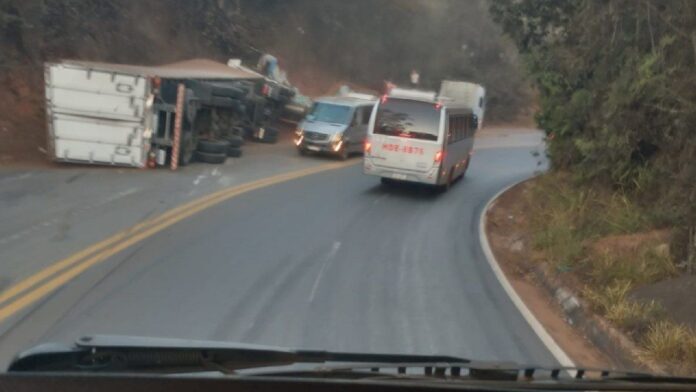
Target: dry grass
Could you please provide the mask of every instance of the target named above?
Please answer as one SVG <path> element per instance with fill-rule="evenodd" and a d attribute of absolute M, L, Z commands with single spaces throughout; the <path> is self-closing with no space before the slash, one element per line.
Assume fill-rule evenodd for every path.
<path fill-rule="evenodd" d="M 642 245 L 634 252 L 613 255 L 606 253 L 592 257 L 588 261 L 589 266 L 587 273 L 592 282 L 599 286 L 610 284 L 617 282 L 629 282 L 634 285 L 655 282 L 675 275 L 677 271 L 674 263 L 668 256 L 658 254 L 655 250 L 655 244 L 646 243 Z"/>
<path fill-rule="evenodd" d="M 592 307 L 594 311 L 603 316 L 621 329 L 627 332 L 634 337 L 640 337 L 647 329 L 651 324 L 664 317 L 664 312 L 660 306 L 653 301 L 647 303 L 630 300 L 628 297 L 631 287 L 630 282 L 617 282 L 612 285 L 595 289 L 587 287 L 583 293 L 584 297 Z"/>
<path fill-rule="evenodd" d="M 661 321 L 652 325 L 644 336 L 641 342 L 644 349 L 643 357 L 665 364 L 669 364 L 671 368 L 677 369 L 684 374 L 694 374 L 691 372 L 696 372 L 696 331 L 680 325 L 667 321 Z"/>
<path fill-rule="evenodd" d="M 538 260 L 552 264 L 560 273 L 569 273 L 584 286 L 583 295 L 594 311 L 634 338 L 643 351 L 643 357 L 664 364 L 672 371 L 682 373 L 696 370 L 696 332 L 669 320 L 664 310 L 655 301 L 643 302 L 632 300 L 629 295 L 632 287 L 659 281 L 677 274 L 676 266 L 668 253 L 658 251 L 659 246 L 664 246 L 668 236 L 652 230 L 648 215 L 623 195 L 605 190 L 574 186 L 571 176 L 561 173 L 553 173 L 537 178 L 525 202 L 529 216 L 531 234 Z"/>

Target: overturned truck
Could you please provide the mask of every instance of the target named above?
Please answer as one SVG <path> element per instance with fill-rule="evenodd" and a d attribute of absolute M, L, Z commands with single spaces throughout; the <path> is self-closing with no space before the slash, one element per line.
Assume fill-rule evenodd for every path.
<path fill-rule="evenodd" d="M 226 64 L 200 58 L 156 67 L 76 61 L 64 61 L 45 64 L 47 127 L 50 153 L 55 161 L 139 167 L 145 167 L 155 156 L 158 164 L 187 165 L 197 155 L 205 162 L 213 154 L 225 153 L 219 149 L 229 147 L 230 155 L 237 156 L 243 139 L 254 139 L 266 142 L 276 142 L 277 132 L 272 126 L 294 94 L 293 88 L 273 81 L 233 60 Z"/>

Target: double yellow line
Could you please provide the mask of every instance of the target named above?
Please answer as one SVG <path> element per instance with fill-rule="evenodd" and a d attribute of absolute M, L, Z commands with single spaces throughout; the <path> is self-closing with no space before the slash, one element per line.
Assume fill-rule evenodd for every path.
<path fill-rule="evenodd" d="M 134 226 L 117 233 L 45 268 L 12 286 L 0 294 L 0 323 L 31 305 L 88 269 L 106 260 L 110 257 L 180 221 L 221 202 L 251 191 L 318 173 L 342 168 L 355 164 L 355 162 L 333 163 L 278 175 L 218 191 L 174 208 L 156 217 L 144 221 Z"/>

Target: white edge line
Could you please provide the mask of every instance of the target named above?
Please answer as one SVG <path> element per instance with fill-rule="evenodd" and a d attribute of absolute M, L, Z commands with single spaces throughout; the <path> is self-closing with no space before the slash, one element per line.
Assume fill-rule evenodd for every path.
<path fill-rule="evenodd" d="M 493 197 L 488 201 L 481 214 L 479 228 L 479 236 L 482 249 L 487 260 L 500 283 L 514 304 L 535 333 L 559 363 L 562 367 L 575 367 L 575 364 L 560 346 L 556 342 L 534 315 L 516 292 L 499 265 L 491 249 L 486 233 L 486 220 L 487 213 L 494 202 L 504 193 L 515 186 L 529 179 L 524 179 L 508 186 L 501 190 Z"/>

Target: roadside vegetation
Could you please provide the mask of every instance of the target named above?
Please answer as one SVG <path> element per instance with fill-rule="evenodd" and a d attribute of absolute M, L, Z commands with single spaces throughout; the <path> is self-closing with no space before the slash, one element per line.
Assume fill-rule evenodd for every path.
<path fill-rule="evenodd" d="M 648 213 L 622 193 L 602 186 L 590 185 L 575 181 L 567 172 L 555 172 L 536 178 L 530 185 L 523 202 L 533 251 L 532 262 L 546 264 L 578 292 L 594 312 L 605 318 L 635 341 L 642 351 L 641 360 L 657 364 L 674 371 L 687 374 L 696 370 L 696 331 L 691 327 L 673 321 L 669 313 L 658 301 L 634 298 L 634 289 L 674 277 L 682 273 L 669 249 L 669 242 L 672 235 L 669 229 L 655 229 L 658 225 L 651 221 Z"/>
<path fill-rule="evenodd" d="M 539 94 L 540 108 L 535 120 L 546 133 L 551 172 L 533 181 L 527 200 L 529 223 L 536 261 L 547 263 L 558 273 L 573 281 L 591 308 L 635 340 L 642 349 L 641 358 L 679 371 L 696 371 L 696 331 L 693 324 L 679 323 L 659 301 L 637 297 L 634 292 L 640 288 L 695 272 L 694 227 L 696 220 L 696 141 L 692 134 L 696 118 L 696 4 L 688 0 L 652 1 L 617 0 L 560 2 L 551 0 L 492 0 L 492 16 L 516 43 L 527 71 Z M 692 311 L 696 308 L 696 293 L 674 293 L 693 304 Z"/>

